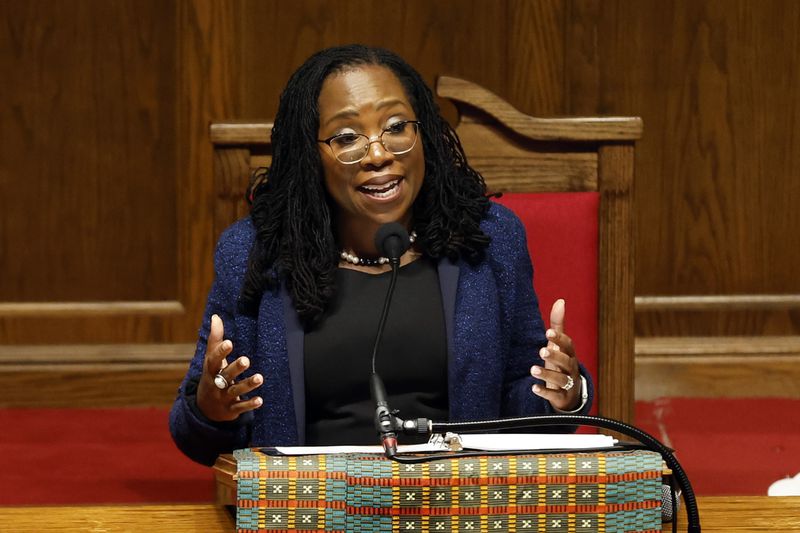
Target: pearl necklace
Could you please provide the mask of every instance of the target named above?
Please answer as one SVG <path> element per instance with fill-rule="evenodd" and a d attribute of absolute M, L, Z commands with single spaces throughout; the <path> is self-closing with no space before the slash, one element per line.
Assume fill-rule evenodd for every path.
<path fill-rule="evenodd" d="M 389 258 L 385 257 L 371 258 L 361 258 L 349 252 L 342 250 L 340 254 L 341 259 L 354 265 L 369 266 L 377 266 L 386 264 L 389 262 Z M 415 231 L 412 231 L 409 236 L 409 241 L 412 245 L 415 242 L 417 235 Z"/>

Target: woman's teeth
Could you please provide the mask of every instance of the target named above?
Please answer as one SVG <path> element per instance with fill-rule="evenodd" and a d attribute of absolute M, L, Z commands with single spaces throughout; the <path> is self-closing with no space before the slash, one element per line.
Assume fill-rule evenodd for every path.
<path fill-rule="evenodd" d="M 371 196 L 378 198 L 385 198 L 393 195 L 399 184 L 400 180 L 398 179 L 380 186 L 374 186 L 364 185 L 359 188 L 361 191 Z"/>

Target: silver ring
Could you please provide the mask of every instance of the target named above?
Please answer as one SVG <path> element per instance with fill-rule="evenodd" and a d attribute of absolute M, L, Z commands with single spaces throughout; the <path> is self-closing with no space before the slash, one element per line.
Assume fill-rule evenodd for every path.
<path fill-rule="evenodd" d="M 218 372 L 214 378 L 214 383 L 217 388 L 222 390 L 226 389 L 229 385 L 229 383 L 225 377 L 223 376 L 221 372 Z"/>
<path fill-rule="evenodd" d="M 560 388 L 564 390 L 565 391 L 569 391 L 574 385 L 574 381 L 572 377 L 571 376 L 567 376 L 567 383 Z"/>

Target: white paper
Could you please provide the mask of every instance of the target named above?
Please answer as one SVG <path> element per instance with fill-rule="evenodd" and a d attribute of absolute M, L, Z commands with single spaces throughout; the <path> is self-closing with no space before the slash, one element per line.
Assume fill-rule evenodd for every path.
<path fill-rule="evenodd" d="M 460 434 L 461 440 L 464 448 L 489 451 L 526 450 L 572 449 L 610 448 L 615 445 L 616 439 L 606 435 L 598 434 Z"/>
<path fill-rule="evenodd" d="M 617 441 L 610 436 L 599 434 L 504 434 L 459 434 L 463 448 L 467 450 L 490 451 L 534 451 L 556 449 L 575 450 L 613 447 Z M 306 447 L 275 447 L 276 452 L 285 455 L 308 455 L 354 453 L 368 453 L 383 454 L 383 448 L 379 446 L 320 446 Z M 398 445 L 398 453 L 424 453 L 448 451 L 448 447 L 441 435 L 433 435 L 428 443 L 412 445 Z"/>

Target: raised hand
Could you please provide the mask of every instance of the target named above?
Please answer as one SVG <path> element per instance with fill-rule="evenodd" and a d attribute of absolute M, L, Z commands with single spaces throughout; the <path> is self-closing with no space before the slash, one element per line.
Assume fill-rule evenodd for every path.
<path fill-rule="evenodd" d="M 580 399 L 580 377 L 579 366 L 571 338 L 564 333 L 565 303 L 564 299 L 559 299 L 553 305 L 550 316 L 550 328 L 545 332 L 549 343 L 539 353 L 545 363 L 544 368 L 536 365 L 531 367 L 531 373 L 534 377 L 545 381 L 546 387 L 536 384 L 532 388 L 534 393 L 548 400 L 554 408 L 565 411 L 573 410 L 578 407 Z"/>
<path fill-rule="evenodd" d="M 202 374 L 197 391 L 197 406 L 206 417 L 213 421 L 229 421 L 234 420 L 243 413 L 260 407 L 263 402 L 262 398 L 256 396 L 242 401 L 241 396 L 250 392 L 262 385 L 264 376 L 255 374 L 241 381 L 235 381 L 238 376 L 249 367 L 250 361 L 245 355 L 238 358 L 230 365 L 225 358 L 233 349 L 231 341 L 224 339 L 224 326 L 220 317 L 214 314 L 211 319 L 210 333 L 208 339 Z"/>

